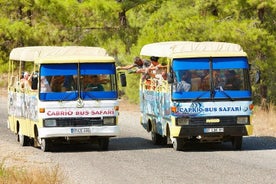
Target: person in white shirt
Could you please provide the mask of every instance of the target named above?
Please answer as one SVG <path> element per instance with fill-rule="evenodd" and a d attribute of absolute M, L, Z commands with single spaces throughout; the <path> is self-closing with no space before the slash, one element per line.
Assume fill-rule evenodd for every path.
<path fill-rule="evenodd" d="M 185 92 L 190 91 L 191 87 L 191 85 L 192 84 L 188 83 L 189 79 L 189 75 L 190 76 L 188 71 L 184 72 L 183 74 L 180 82 L 178 82 L 176 90 L 178 92 Z"/>

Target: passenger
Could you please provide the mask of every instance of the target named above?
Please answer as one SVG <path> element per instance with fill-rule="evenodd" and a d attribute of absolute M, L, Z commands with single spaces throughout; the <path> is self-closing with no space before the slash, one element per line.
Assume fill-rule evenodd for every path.
<path fill-rule="evenodd" d="M 186 91 L 184 92 L 190 91 L 191 87 L 191 84 L 187 81 L 190 81 L 190 72 L 187 71 L 183 73 L 182 77 L 180 82 L 178 82 L 176 91 L 179 92 L 181 92 Z"/>
<path fill-rule="evenodd" d="M 92 75 L 90 78 L 89 84 L 85 87 L 85 91 L 104 91 L 104 88 L 100 83 L 99 77 L 96 75 Z"/>
<path fill-rule="evenodd" d="M 150 64 L 149 69 L 158 69 L 158 67 L 162 67 L 162 65 L 158 62 L 159 58 L 159 57 L 152 56 L 150 57 L 151 65 Z"/>
<path fill-rule="evenodd" d="M 72 75 L 66 75 L 64 80 L 63 84 L 62 88 L 63 86 L 63 91 L 71 91 L 75 89 L 75 81 Z"/>
<path fill-rule="evenodd" d="M 48 81 L 45 76 L 42 76 L 41 79 L 40 86 L 41 84 L 40 88 L 41 92 L 51 92 L 52 91 Z"/>
<path fill-rule="evenodd" d="M 135 57 L 134 59 L 134 63 L 132 65 L 124 66 L 119 66 L 115 69 L 120 70 L 129 70 L 129 73 L 144 73 L 146 68 L 148 68 L 150 66 L 150 62 L 147 60 L 143 60 L 139 57 Z M 133 68 L 135 68 L 135 70 L 130 70 Z"/>
<path fill-rule="evenodd" d="M 220 76 L 219 70 L 213 70 L 213 84 L 215 88 L 219 88 L 219 87 L 224 85 L 224 83 L 222 82 L 224 82 Z M 207 74 L 202 80 L 201 86 L 202 90 L 210 90 L 210 74 Z"/>
<path fill-rule="evenodd" d="M 37 90 L 38 86 L 38 78 L 39 76 L 38 71 L 34 71 L 34 73 L 33 71 L 30 77 L 31 81 L 31 89 L 33 90 Z"/>
<path fill-rule="evenodd" d="M 227 76 L 226 81 L 224 88 L 226 89 L 235 90 L 240 90 L 240 87 L 241 81 L 234 70 L 229 70 L 229 72 Z"/>
<path fill-rule="evenodd" d="M 219 89 L 225 85 L 225 82 L 221 76 L 220 71 L 221 70 L 215 70 L 213 71 L 213 75 L 214 85 L 215 89 Z"/>
<path fill-rule="evenodd" d="M 146 72 L 147 73 L 151 76 L 151 77 L 156 78 L 156 75 L 161 76 L 162 76 L 165 81 L 167 78 L 167 74 L 166 70 L 167 66 L 165 66 L 159 63 L 158 60 L 160 58 L 153 56 L 151 58 L 150 56 L 151 64 L 148 68 Z"/>
<path fill-rule="evenodd" d="M 23 75 L 23 76 L 20 80 L 20 85 L 21 89 L 31 89 L 31 80 L 30 82 L 31 78 L 31 77 L 28 72 L 24 72 Z"/>
<path fill-rule="evenodd" d="M 191 82 L 192 86 L 192 91 L 197 91 L 202 89 L 200 87 L 201 83 L 201 79 L 196 72 L 197 71 L 193 71 L 192 74 Z"/>
<path fill-rule="evenodd" d="M 51 80 L 50 86 L 53 92 L 60 92 L 64 91 L 63 86 L 65 79 L 65 77 L 63 76 L 53 76 Z"/>

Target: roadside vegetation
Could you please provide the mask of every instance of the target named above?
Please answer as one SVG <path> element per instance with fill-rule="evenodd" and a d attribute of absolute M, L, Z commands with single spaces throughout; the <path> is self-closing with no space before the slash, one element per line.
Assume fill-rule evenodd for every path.
<path fill-rule="evenodd" d="M 59 167 L 49 168 L 50 169 L 45 168 L 31 167 L 31 166 L 27 169 L 23 169 L 19 167 L 14 166 L 12 167 L 6 167 L 4 161 L 0 164 L 0 183 L 3 184 L 61 184 L 66 183 L 66 181 L 64 176 L 60 170 Z"/>
<path fill-rule="evenodd" d="M 254 125 L 254 132 L 253 134 L 257 136 L 271 136 L 276 137 L 276 107 L 271 104 L 270 104 L 267 110 L 263 110 L 260 106 L 256 106 L 254 110 L 253 116 L 253 120 L 252 124 Z"/>

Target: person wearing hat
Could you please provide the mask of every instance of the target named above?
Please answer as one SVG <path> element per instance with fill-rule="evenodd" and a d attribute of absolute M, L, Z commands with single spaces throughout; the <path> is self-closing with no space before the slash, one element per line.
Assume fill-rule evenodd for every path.
<path fill-rule="evenodd" d="M 124 66 L 119 66 L 115 69 L 120 70 L 129 70 L 129 73 L 143 73 L 145 72 L 145 68 L 148 68 L 150 66 L 150 62 L 146 60 L 143 60 L 139 57 L 135 57 L 134 59 L 134 63 L 130 65 Z M 135 70 L 131 70 L 132 68 L 136 68 Z"/>

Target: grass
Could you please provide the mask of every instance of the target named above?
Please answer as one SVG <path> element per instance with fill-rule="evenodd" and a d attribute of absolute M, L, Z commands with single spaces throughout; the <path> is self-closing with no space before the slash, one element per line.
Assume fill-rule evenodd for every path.
<path fill-rule="evenodd" d="M 31 165 L 28 169 L 24 169 L 17 167 L 6 167 L 3 161 L 0 165 L 0 183 L 3 184 L 11 184 L 15 183 L 18 184 L 24 184 L 28 183 L 33 184 L 59 184 L 66 183 L 64 175 L 60 172 L 60 170 L 58 166 L 51 168 L 47 169 L 43 168 L 31 167 Z"/>
<path fill-rule="evenodd" d="M 253 121 L 252 123 L 254 127 L 254 135 L 259 136 L 271 136 L 276 137 L 276 108 L 271 103 L 267 111 L 261 109 L 259 106 L 255 107 L 253 115 Z"/>

